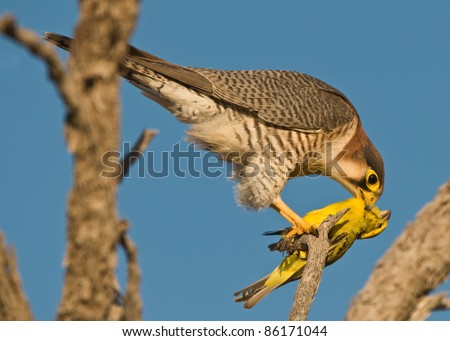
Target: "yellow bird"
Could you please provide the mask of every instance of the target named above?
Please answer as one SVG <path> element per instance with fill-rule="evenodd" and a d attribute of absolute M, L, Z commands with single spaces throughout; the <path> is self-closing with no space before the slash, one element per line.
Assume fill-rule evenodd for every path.
<path fill-rule="evenodd" d="M 381 233 L 387 226 L 391 211 L 387 210 L 381 211 L 376 207 L 369 209 L 363 200 L 356 198 L 352 198 L 329 205 L 321 209 L 312 211 L 305 215 L 304 219 L 309 223 L 318 226 L 330 215 L 333 215 L 346 208 L 351 208 L 329 232 L 330 246 L 326 260 L 326 266 L 330 265 L 342 257 L 345 253 L 352 245 L 356 239 L 365 239 L 374 237 Z M 300 279 L 307 261 L 307 251 L 296 251 L 286 257 L 274 271 L 260 280 L 241 290 L 238 291 L 233 295 L 238 296 L 235 300 L 237 302 L 244 302 L 244 308 L 251 308 L 273 290 L 287 283 Z M 286 235 L 291 228 L 268 234 L 277 234 Z"/>

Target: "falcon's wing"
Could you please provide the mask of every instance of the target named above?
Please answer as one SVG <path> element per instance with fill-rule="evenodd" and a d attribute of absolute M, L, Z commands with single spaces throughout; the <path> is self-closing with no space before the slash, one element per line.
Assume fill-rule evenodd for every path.
<path fill-rule="evenodd" d="M 212 95 L 221 100 L 244 108 L 268 123 L 286 128 L 307 131 L 330 131 L 352 120 L 356 111 L 347 98 L 337 90 L 322 81 L 308 75 L 290 71 L 266 70 L 234 71 L 226 71 L 195 68 L 190 68 L 203 76 L 212 86 Z"/>
<path fill-rule="evenodd" d="M 135 62 L 151 70 L 191 88 L 195 89 L 224 102 L 243 108 L 268 123 L 285 128 L 304 131 L 330 131 L 352 120 L 356 114 L 356 111 L 348 99 L 341 92 L 322 81 L 311 76 L 291 71 L 269 70 L 243 70 L 237 71 L 208 69 L 204 68 L 183 67 L 163 60 L 146 52 L 130 47 L 129 57 Z"/>

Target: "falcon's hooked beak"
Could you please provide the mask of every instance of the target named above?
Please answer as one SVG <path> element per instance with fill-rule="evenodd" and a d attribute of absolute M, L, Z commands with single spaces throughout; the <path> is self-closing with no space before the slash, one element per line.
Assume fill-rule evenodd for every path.
<path fill-rule="evenodd" d="M 356 179 L 348 177 L 340 177 L 338 176 L 333 178 L 351 193 L 354 197 L 359 198 L 365 202 L 366 208 L 368 210 L 372 209 L 380 196 L 383 192 L 383 186 L 380 182 L 378 177 L 374 171 L 369 168 L 364 177 L 361 179 L 356 180 Z"/>
<path fill-rule="evenodd" d="M 373 208 L 379 196 L 376 195 L 376 193 L 363 190 L 362 188 L 358 187 L 356 191 L 356 193 L 355 197 L 362 199 L 365 203 L 366 204 L 365 209 L 369 210 Z"/>

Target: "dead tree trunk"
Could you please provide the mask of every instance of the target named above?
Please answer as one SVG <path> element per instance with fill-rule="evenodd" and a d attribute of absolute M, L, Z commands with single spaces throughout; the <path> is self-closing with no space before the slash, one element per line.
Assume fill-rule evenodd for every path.
<path fill-rule="evenodd" d="M 123 310 L 118 303 L 119 289 L 115 272 L 117 258 L 116 247 L 122 235 L 116 210 L 117 179 L 100 176 L 104 169 L 103 156 L 106 152 L 118 150 L 120 140 L 119 65 L 126 51 L 128 39 L 134 27 L 138 11 L 138 1 L 112 0 L 107 1 L 85 0 L 80 2 L 80 18 L 76 31 L 63 88 L 69 99 L 70 106 L 67 114 L 65 130 L 68 148 L 73 154 L 73 186 L 69 195 L 67 215 L 68 223 L 68 242 L 65 263 L 67 267 L 62 298 L 57 317 L 60 320 L 111 320 L 124 319 Z"/>

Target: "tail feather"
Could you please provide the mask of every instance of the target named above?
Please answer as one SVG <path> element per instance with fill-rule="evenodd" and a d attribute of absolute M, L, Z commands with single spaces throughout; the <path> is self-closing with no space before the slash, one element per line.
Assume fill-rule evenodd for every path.
<path fill-rule="evenodd" d="M 285 235 L 292 230 L 292 226 L 291 226 L 289 227 L 288 227 L 278 230 L 267 231 L 262 234 L 265 236 L 280 235 L 284 236 Z"/>
<path fill-rule="evenodd" d="M 147 69 L 173 80 L 190 88 L 209 94 L 213 94 L 213 85 L 207 78 L 192 68 L 184 67 L 169 62 L 156 56 L 128 44 L 128 52 L 122 66 L 126 70 L 133 72 L 140 72 L 135 69 L 140 68 Z M 47 41 L 67 51 L 70 51 L 70 46 L 73 39 L 59 34 L 49 32 L 45 32 L 44 37 Z M 123 72 L 122 76 L 130 80 L 127 72 Z M 140 85 L 138 83 L 134 85 Z"/>
<path fill-rule="evenodd" d="M 44 39 L 56 46 L 63 49 L 67 51 L 70 51 L 70 46 L 73 39 L 59 34 L 49 32 L 45 32 L 44 35 Z"/>
<path fill-rule="evenodd" d="M 261 291 L 264 286 L 264 284 L 269 277 L 269 275 L 268 275 L 240 290 L 234 293 L 234 296 L 238 296 L 240 297 L 236 297 L 235 301 L 238 302 L 246 301 L 249 297 L 253 296 L 256 292 Z"/>
<path fill-rule="evenodd" d="M 256 293 L 251 297 L 244 303 L 244 308 L 249 309 L 250 309 L 271 292 L 277 288 L 279 286 L 271 285 L 273 286 L 265 287 Z"/>
<path fill-rule="evenodd" d="M 276 286 L 266 287 L 265 283 L 269 277 L 269 274 L 256 282 L 234 293 L 234 296 L 239 296 L 235 298 L 235 302 L 245 302 L 244 305 L 245 308 L 251 308 L 264 297 L 273 290 L 274 290 Z"/>
<path fill-rule="evenodd" d="M 51 32 L 45 32 L 43 38 L 52 44 L 67 51 L 70 51 L 71 44 L 74 39 L 66 36 Z M 148 61 L 168 63 L 167 61 L 149 53 L 139 49 L 131 45 L 128 45 L 128 56 L 133 57 L 138 59 L 140 58 L 144 59 Z"/>

